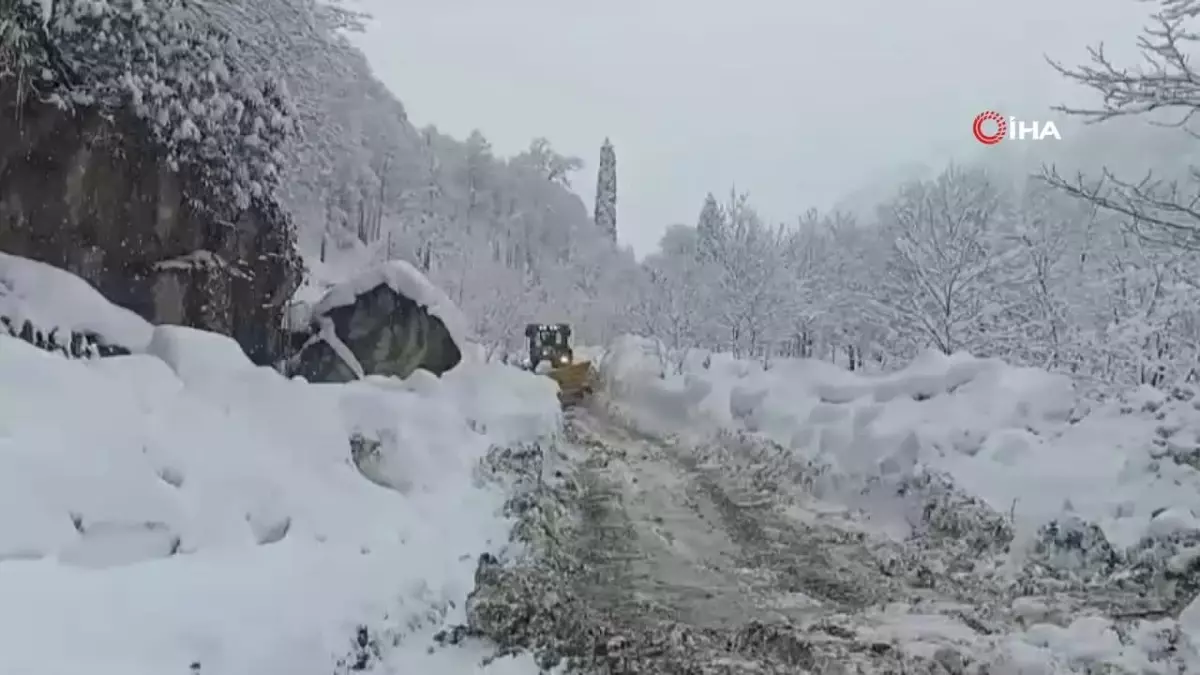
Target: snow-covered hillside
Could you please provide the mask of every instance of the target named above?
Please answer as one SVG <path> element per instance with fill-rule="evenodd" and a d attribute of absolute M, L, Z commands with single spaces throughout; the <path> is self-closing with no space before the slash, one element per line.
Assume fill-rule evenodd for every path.
<path fill-rule="evenodd" d="M 364 658 L 385 663 L 399 672 L 472 672 L 486 653 L 462 649 L 427 654 L 430 635 L 448 621 L 458 623 L 479 554 L 505 542 L 509 523 L 498 515 L 504 496 L 500 486 L 478 480 L 478 461 L 491 449 L 555 435 L 560 415 L 552 383 L 507 367 L 466 363 L 439 379 L 422 372 L 404 381 L 375 378 L 348 385 L 311 385 L 251 364 L 231 339 L 182 327 L 151 327 L 99 299 L 82 281 L 74 290 L 42 285 L 56 300 L 0 293 L 0 299 L 45 323 L 74 310 L 78 322 L 146 336 L 133 355 L 91 360 L 67 358 L 0 334 L 0 671 L 8 675 L 157 675 L 187 672 L 226 675 L 331 675 Z M 485 672 L 531 672 L 518 661 L 503 660 Z M 24 264 L 23 274 L 49 269 Z M 69 276 L 51 269 L 51 282 Z"/>

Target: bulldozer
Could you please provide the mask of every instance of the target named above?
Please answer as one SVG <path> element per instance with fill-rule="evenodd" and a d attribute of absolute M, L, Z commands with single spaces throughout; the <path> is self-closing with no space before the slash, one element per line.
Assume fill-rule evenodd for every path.
<path fill-rule="evenodd" d="M 558 323 L 556 324 L 528 324 L 525 330 L 529 351 L 529 369 L 535 373 L 540 364 L 546 361 L 550 366 L 548 376 L 559 384 L 559 400 L 565 408 L 581 403 L 592 393 L 594 385 L 594 375 L 591 363 L 587 361 L 575 362 L 573 350 L 570 345 L 571 329 L 568 324 Z"/>

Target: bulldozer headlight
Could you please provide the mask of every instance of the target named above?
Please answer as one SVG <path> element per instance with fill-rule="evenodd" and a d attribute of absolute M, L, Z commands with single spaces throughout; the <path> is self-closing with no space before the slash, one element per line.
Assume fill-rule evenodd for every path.
<path fill-rule="evenodd" d="M 560 356 L 559 358 L 559 362 L 564 364 L 567 363 L 568 359 L 566 356 Z"/>

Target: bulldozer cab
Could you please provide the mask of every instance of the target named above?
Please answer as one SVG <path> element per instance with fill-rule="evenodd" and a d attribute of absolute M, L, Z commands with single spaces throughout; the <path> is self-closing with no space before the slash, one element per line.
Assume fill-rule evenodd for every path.
<path fill-rule="evenodd" d="M 528 324 L 525 333 L 528 341 L 530 369 L 534 371 L 541 362 L 548 362 L 554 367 L 558 367 L 572 363 L 573 355 L 570 345 L 571 328 L 566 324 Z"/>
<path fill-rule="evenodd" d="M 580 404 L 590 396 L 594 387 L 595 374 L 589 361 L 576 362 L 570 345 L 571 329 L 567 324 L 528 324 L 525 333 L 529 343 L 529 370 L 535 371 L 540 363 L 547 362 L 552 366 L 546 374 L 558 384 L 560 401 L 564 407 Z"/>

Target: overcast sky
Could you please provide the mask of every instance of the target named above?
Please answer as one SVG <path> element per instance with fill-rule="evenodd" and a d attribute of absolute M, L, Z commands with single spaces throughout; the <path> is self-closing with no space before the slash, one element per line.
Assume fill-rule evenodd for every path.
<path fill-rule="evenodd" d="M 406 106 L 412 120 L 461 137 L 478 127 L 504 155 L 521 150 L 536 136 L 546 136 L 561 153 L 582 156 L 588 164 L 575 178 L 576 189 L 591 209 L 599 145 L 609 135 L 617 151 L 619 184 L 618 237 L 642 254 L 653 250 L 667 225 L 694 221 L 707 191 L 723 193 L 736 183 L 770 220 L 789 220 L 810 206 L 826 207 L 882 173 L 913 162 L 934 164 L 971 153 L 1016 151 L 1016 143 L 983 148 L 969 134 L 973 117 L 987 108 L 1028 120 L 1054 119 L 1047 107 L 1079 95 L 1045 64 L 1043 56 L 1079 63 L 1088 45 L 1103 40 L 1125 56 L 1152 6 L 1132 0 L 847 0 L 818 3 L 797 0 L 610 0 L 601 3 L 564 0 L 426 0 L 419 2 L 363 0 L 377 19 L 369 34 L 358 39 L 380 77 Z"/>

